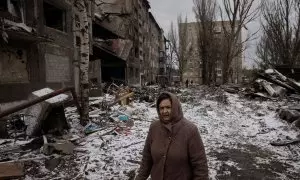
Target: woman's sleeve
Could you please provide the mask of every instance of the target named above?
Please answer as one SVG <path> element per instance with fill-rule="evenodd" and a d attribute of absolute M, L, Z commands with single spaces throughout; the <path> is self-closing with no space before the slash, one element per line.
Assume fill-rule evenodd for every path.
<path fill-rule="evenodd" d="M 145 145 L 143 150 L 143 154 L 142 161 L 140 165 L 140 170 L 139 168 L 138 174 L 135 180 L 146 180 L 149 176 L 152 168 L 153 160 L 152 162 L 151 149 L 151 126 L 150 126 L 148 134 L 146 140 Z"/>
<path fill-rule="evenodd" d="M 192 134 L 190 138 L 189 139 L 189 143 L 188 148 L 190 161 L 192 168 L 193 176 L 193 180 L 208 180 L 208 168 L 206 155 L 204 146 L 199 132 L 197 127 L 194 127 L 193 131 L 192 129 Z"/>

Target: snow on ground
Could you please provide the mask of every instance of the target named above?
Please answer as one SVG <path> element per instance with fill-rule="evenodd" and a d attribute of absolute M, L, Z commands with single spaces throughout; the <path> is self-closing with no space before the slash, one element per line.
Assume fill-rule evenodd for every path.
<path fill-rule="evenodd" d="M 53 104 L 65 101 L 66 100 L 70 97 L 69 96 L 65 94 L 61 94 L 59 95 L 58 95 L 52 98 L 46 100 L 46 102 L 51 103 L 49 104 Z M 40 90 L 38 90 L 31 93 L 36 96 L 41 97 L 43 96 L 51 93 L 55 91 L 49 88 L 45 88 Z"/>
<path fill-rule="evenodd" d="M 250 174 L 246 175 L 242 173 L 241 169 L 246 168 L 253 168 L 260 172 L 265 165 L 270 165 L 270 162 L 279 162 L 283 164 L 287 163 L 291 166 L 286 167 L 282 166 L 280 167 L 292 172 L 291 174 L 300 172 L 300 168 L 299 164 L 300 156 L 293 157 L 293 153 L 286 147 L 272 147 L 269 142 L 279 139 L 286 139 L 286 137 L 295 138 L 299 135 L 299 131 L 293 130 L 288 124 L 277 117 L 276 108 L 281 106 L 282 103 L 278 102 L 248 101 L 238 97 L 240 96 L 225 93 L 228 98 L 228 104 L 219 103 L 215 101 L 204 99 L 200 100 L 198 105 L 194 107 L 193 103 L 183 104 L 183 108 L 187 119 L 189 119 L 199 127 L 206 149 L 208 155 L 210 171 L 210 177 L 213 179 L 229 179 L 237 175 L 242 179 L 261 179 L 265 177 L 272 179 L 296 179 L 297 175 L 286 176 L 287 172 L 276 172 L 276 169 L 270 166 L 270 170 L 263 175 L 257 174 Z M 226 170 L 221 168 L 228 166 L 237 169 L 229 174 Z M 249 161 L 253 164 L 246 164 L 250 162 L 239 162 L 242 160 Z M 243 155 L 247 157 L 237 157 Z"/>
<path fill-rule="evenodd" d="M 240 95 L 214 93 L 199 89 L 189 90 L 185 89 L 178 95 L 181 99 L 184 113 L 186 118 L 196 124 L 198 127 L 204 142 L 209 163 L 210 179 L 296 179 L 300 177 L 300 148 L 296 145 L 292 145 L 281 147 L 273 147 L 269 143 L 278 139 L 295 138 L 299 135 L 299 130 L 294 129 L 288 124 L 277 117 L 276 109 L 287 104 L 287 101 L 271 101 L 249 100 L 238 96 Z M 127 130 L 110 133 L 115 128 L 106 124 L 109 127 L 87 136 L 82 135 L 83 130 L 79 123 L 78 116 L 75 112 L 76 108 L 71 107 L 66 109 L 66 115 L 72 126 L 71 133 L 79 135 L 83 137 L 80 141 L 75 150 L 76 154 L 67 160 L 69 164 L 56 168 L 56 171 L 51 172 L 52 177 L 62 176 L 62 171 L 68 168 L 68 173 L 64 173 L 63 176 L 72 179 L 80 179 L 84 178 L 94 180 L 105 179 L 133 179 L 141 159 L 141 154 L 147 134 L 151 122 L 158 119 L 157 113 L 155 108 L 150 108 L 151 104 L 134 102 L 131 106 L 124 107 L 114 106 L 111 110 L 115 112 L 121 111 L 130 116 L 134 121 L 134 125 L 128 132 Z M 98 104 L 103 98 L 91 98 L 91 104 Z M 104 115 L 99 115 L 98 119 L 102 119 Z M 93 113 L 92 118 L 98 118 Z M 72 159 L 74 163 L 69 162 Z"/>

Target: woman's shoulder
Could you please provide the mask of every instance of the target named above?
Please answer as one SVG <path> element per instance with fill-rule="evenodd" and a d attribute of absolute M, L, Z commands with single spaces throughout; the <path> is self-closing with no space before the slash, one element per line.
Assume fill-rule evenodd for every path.
<path fill-rule="evenodd" d="M 150 125 L 150 129 L 155 129 L 161 126 L 159 125 L 161 124 L 159 120 L 155 120 L 157 121 L 153 121 Z"/>
<path fill-rule="evenodd" d="M 182 127 L 186 129 L 186 130 L 190 132 L 195 132 L 193 131 L 198 130 L 198 127 L 192 122 L 186 119 L 183 119 L 183 126 Z"/>

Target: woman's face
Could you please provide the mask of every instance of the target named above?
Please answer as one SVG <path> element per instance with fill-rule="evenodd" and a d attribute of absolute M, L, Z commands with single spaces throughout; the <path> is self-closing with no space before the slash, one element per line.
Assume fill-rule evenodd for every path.
<path fill-rule="evenodd" d="M 172 107 L 170 99 L 165 99 L 161 101 L 159 105 L 159 109 L 160 117 L 161 117 L 163 121 L 167 122 L 171 121 L 171 109 Z"/>

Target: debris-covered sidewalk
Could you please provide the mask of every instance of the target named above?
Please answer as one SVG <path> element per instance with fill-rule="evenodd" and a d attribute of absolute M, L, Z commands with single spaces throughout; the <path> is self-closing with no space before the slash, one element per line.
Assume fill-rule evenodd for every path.
<path fill-rule="evenodd" d="M 186 117 L 198 126 L 204 142 L 209 162 L 210 179 L 297 179 L 300 175 L 300 147 L 298 142 L 300 131 L 296 126 L 279 118 L 281 107 L 297 106 L 299 102 L 286 99 L 267 99 L 260 97 L 252 99 L 242 94 L 232 94 L 225 92 L 224 88 L 211 88 L 202 86 L 189 89 L 167 89 L 177 94 L 183 103 L 183 109 Z M 45 151 L 45 139 L 41 138 L 25 141 L 0 140 L 0 151 L 9 147 L 21 147 L 21 151 L 6 151 L 6 155 L 1 157 L 1 161 L 9 160 L 13 162 L 24 162 L 25 179 L 133 179 L 139 166 L 142 151 L 149 126 L 154 121 L 159 119 L 153 102 L 154 98 L 146 94 L 150 94 L 155 97 L 159 90 L 154 87 L 149 90 L 135 90 L 135 97 L 130 104 L 123 106 L 116 104 L 109 108 L 105 105 L 115 101 L 115 97 L 107 94 L 103 97 L 95 98 L 90 98 L 90 118 L 92 123 L 83 128 L 79 123 L 79 116 L 75 107 L 65 108 L 66 119 L 70 126 L 69 132 L 64 135 L 60 141 L 51 136 L 47 136 L 48 143 L 55 142 L 51 151 Z"/>

